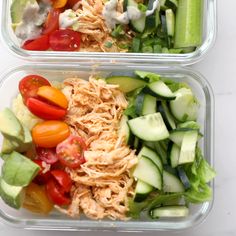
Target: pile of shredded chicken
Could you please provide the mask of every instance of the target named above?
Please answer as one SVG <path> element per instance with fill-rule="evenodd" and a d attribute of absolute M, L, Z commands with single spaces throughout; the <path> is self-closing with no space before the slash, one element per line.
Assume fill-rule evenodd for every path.
<path fill-rule="evenodd" d="M 134 150 L 130 149 L 125 143 L 125 137 L 118 135 L 119 124 L 124 110 L 128 105 L 123 93 L 119 90 L 117 85 L 110 85 L 105 83 L 105 81 L 96 79 L 91 76 L 88 81 L 76 78 L 71 78 L 64 81 L 65 87 L 63 90 L 69 101 L 68 113 L 66 117 L 66 121 L 69 125 L 73 134 L 81 136 L 86 142 L 88 149 L 83 153 L 86 161 L 79 169 L 66 169 L 75 183 L 71 192 L 72 202 L 68 209 L 58 209 L 73 217 L 79 217 L 82 212 L 88 217 L 94 219 L 101 219 L 107 217 L 114 220 L 117 219 L 123 220 L 127 219 L 126 214 L 128 210 L 128 197 L 132 196 L 134 191 L 133 186 L 133 179 L 130 175 L 130 171 L 137 163 L 137 158 Z"/>
<path fill-rule="evenodd" d="M 123 49 L 119 47 L 116 39 L 110 36 L 111 30 L 107 26 L 103 17 L 103 10 L 106 0 L 81 0 L 76 6 L 77 9 L 76 12 L 79 18 L 79 26 L 77 31 L 82 33 L 81 38 L 81 46 L 80 51 L 91 52 L 126 52 L 128 49 Z M 118 11 L 122 13 L 123 11 L 123 0 L 118 0 Z M 125 45 L 130 39 L 122 39 L 124 40 L 119 39 L 119 43 Z M 108 43 L 111 46 L 107 46 Z"/>

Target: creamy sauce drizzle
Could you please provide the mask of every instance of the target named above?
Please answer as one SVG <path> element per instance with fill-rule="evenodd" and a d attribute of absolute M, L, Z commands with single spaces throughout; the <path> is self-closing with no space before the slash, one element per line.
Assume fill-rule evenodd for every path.
<path fill-rule="evenodd" d="M 78 22 L 79 17 L 78 16 L 72 9 L 69 9 L 60 14 L 59 19 L 59 28 L 61 29 L 65 29 L 72 26 L 77 22 Z"/>
<path fill-rule="evenodd" d="M 143 15 L 144 14 L 147 16 L 152 15 L 156 9 L 157 9 L 159 4 L 159 0 L 155 0 L 153 4 L 152 9 L 148 10 L 144 13 L 140 11 L 137 7 L 133 6 L 128 6 L 126 11 L 122 13 L 118 12 L 117 10 L 118 0 L 110 0 L 105 4 L 103 12 L 103 17 L 105 18 L 106 24 L 110 29 L 111 29 L 115 28 L 116 24 L 128 24 L 130 20 L 135 20 L 140 19 Z"/>

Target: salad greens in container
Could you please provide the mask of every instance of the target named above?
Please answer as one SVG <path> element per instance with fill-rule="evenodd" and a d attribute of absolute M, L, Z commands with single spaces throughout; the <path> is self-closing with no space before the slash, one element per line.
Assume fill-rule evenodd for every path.
<path fill-rule="evenodd" d="M 67 65 L 19 66 L 4 75 L 0 87 L 0 97 L 2 102 L 0 106 L 1 156 L 2 157 L 0 185 L 1 205 L 0 215 L 7 223 L 18 227 L 46 229 L 77 230 L 89 229 L 125 231 L 160 230 L 176 230 L 190 227 L 202 221 L 210 210 L 212 206 L 214 187 L 212 182 L 216 173 L 213 167 L 213 99 L 211 88 L 201 75 L 188 69 L 158 67 L 154 70 L 150 66 L 102 65 L 91 66 Z"/>
<path fill-rule="evenodd" d="M 215 8 L 215 0 L 210 0 L 206 1 L 200 0 L 95 0 L 9 0 L 3 3 L 3 8 L 2 33 L 4 40 L 13 51 L 27 59 L 82 60 L 113 60 L 131 62 L 168 62 L 185 64 L 189 64 L 199 60 L 212 45 L 214 41 L 216 32 L 215 19 L 216 15 Z"/>

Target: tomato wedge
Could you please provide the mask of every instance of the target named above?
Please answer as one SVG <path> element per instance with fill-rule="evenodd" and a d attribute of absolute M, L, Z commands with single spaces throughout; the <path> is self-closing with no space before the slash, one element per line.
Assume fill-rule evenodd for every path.
<path fill-rule="evenodd" d="M 66 110 L 56 106 L 48 104 L 48 103 L 38 100 L 40 99 L 32 98 L 28 98 L 26 102 L 26 105 L 27 107 L 32 113 L 40 118 L 47 120 L 58 120 L 63 118 L 66 114 Z"/>
<path fill-rule="evenodd" d="M 62 108 L 67 109 L 68 105 L 68 101 L 65 95 L 58 89 L 54 87 L 50 86 L 43 86 L 39 88 L 37 94 L 39 96 L 56 105 L 57 105 Z"/>
<path fill-rule="evenodd" d="M 56 181 L 60 186 L 64 193 L 66 193 L 70 192 L 72 186 L 72 182 L 70 177 L 67 172 L 66 172 L 62 170 L 53 170 L 52 169 L 51 174 L 54 178 L 55 181 L 56 179 Z"/>
<path fill-rule="evenodd" d="M 37 158 L 47 163 L 48 164 L 54 164 L 58 161 L 58 157 L 57 157 L 55 148 L 46 148 L 38 147 L 36 148 Z"/>
<path fill-rule="evenodd" d="M 80 46 L 80 41 L 81 37 L 80 33 L 74 31 L 69 29 L 60 29 L 62 30 L 57 30 L 52 33 L 49 38 L 49 43 L 52 50 L 57 51 L 72 51 L 79 50 Z"/>
<path fill-rule="evenodd" d="M 34 183 L 31 183 L 27 188 L 26 186 L 25 197 L 23 204 L 23 207 L 33 212 L 43 214 L 48 214 L 53 209 L 53 205 L 52 204 L 49 200 L 45 191 L 44 188 Z"/>
<path fill-rule="evenodd" d="M 37 75 L 29 75 L 20 80 L 19 85 L 19 90 L 23 98 L 24 103 L 26 103 L 27 99 L 33 97 L 37 97 L 37 93 L 38 89 L 42 86 L 50 86 L 50 84 L 48 80 L 41 76 Z"/>
<path fill-rule="evenodd" d="M 47 170 L 46 172 L 45 167 L 42 160 L 34 160 L 34 161 L 38 166 L 39 164 L 40 170 L 37 176 L 35 177 L 34 182 L 37 182 L 35 183 L 42 185 L 40 184 L 45 184 L 49 179 L 51 175 L 49 170 Z"/>
<path fill-rule="evenodd" d="M 48 14 L 46 21 L 44 25 L 44 28 L 42 34 L 47 35 L 51 34 L 53 31 L 54 33 L 54 31 L 59 29 L 59 16 L 62 11 L 63 10 L 59 9 L 52 8 Z"/>
<path fill-rule="evenodd" d="M 52 179 L 47 182 L 46 187 L 47 194 L 49 198 L 54 204 L 61 205 L 69 205 L 71 201 L 67 196 L 60 191 L 60 187 L 57 183 L 57 182 Z"/>
<path fill-rule="evenodd" d="M 57 146 L 60 143 L 69 137 L 70 133 L 69 127 L 65 122 L 59 121 L 46 121 L 39 123 L 33 127 L 32 132 L 32 137 L 35 144 L 40 147 L 47 148 L 53 148 Z"/>
<path fill-rule="evenodd" d="M 48 50 L 50 46 L 49 43 L 49 39 L 48 35 L 44 35 L 36 39 L 32 40 L 28 40 L 23 44 L 22 48 L 26 50 L 37 51 L 44 51 Z"/>
<path fill-rule="evenodd" d="M 72 168 L 77 168 L 86 161 L 84 157 L 84 152 L 87 148 L 85 143 L 83 139 L 82 138 L 77 136 L 71 135 L 65 140 L 59 144 L 58 144 L 56 148 L 56 152 L 58 156 L 60 162 L 65 166 Z"/>

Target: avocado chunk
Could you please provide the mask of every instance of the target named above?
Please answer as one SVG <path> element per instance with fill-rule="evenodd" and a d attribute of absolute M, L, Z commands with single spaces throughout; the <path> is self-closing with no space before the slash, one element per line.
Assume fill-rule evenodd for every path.
<path fill-rule="evenodd" d="M 1 153 L 6 154 L 8 154 L 15 150 L 15 149 L 19 147 L 19 144 L 18 143 L 14 141 L 10 141 L 10 139 L 4 137 L 3 140 L 2 146 Z"/>
<path fill-rule="evenodd" d="M 36 164 L 26 157 L 15 151 L 11 153 L 11 154 L 5 161 L 2 167 L 2 177 L 5 182 L 10 185 L 18 186 L 22 186 L 23 187 L 29 185 L 30 183 L 38 173 L 40 169 L 40 167 Z"/>
<path fill-rule="evenodd" d="M 5 108 L 4 110 L 0 112 L 0 132 L 5 136 L 10 139 L 13 139 L 18 140 L 23 142 L 24 140 L 24 131 L 22 126 L 20 122 L 13 112 L 8 108 Z"/>
<path fill-rule="evenodd" d="M 23 187 L 15 186 L 14 186 L 7 184 L 1 177 L 0 182 L 0 195 L 3 201 L 8 205 L 13 208 L 18 209 L 22 206 L 24 199 L 25 192 Z"/>
<path fill-rule="evenodd" d="M 11 10 L 10 8 L 11 13 L 11 17 L 13 26 L 19 24 L 22 20 L 23 15 L 24 11 L 25 7 L 26 9 L 27 4 L 37 4 L 37 1 L 35 0 L 14 0 L 11 6 Z"/>
<path fill-rule="evenodd" d="M 10 154 L 6 154 L 0 153 L 0 155 L 3 161 L 4 160 L 5 161 L 9 156 L 10 158 Z"/>

